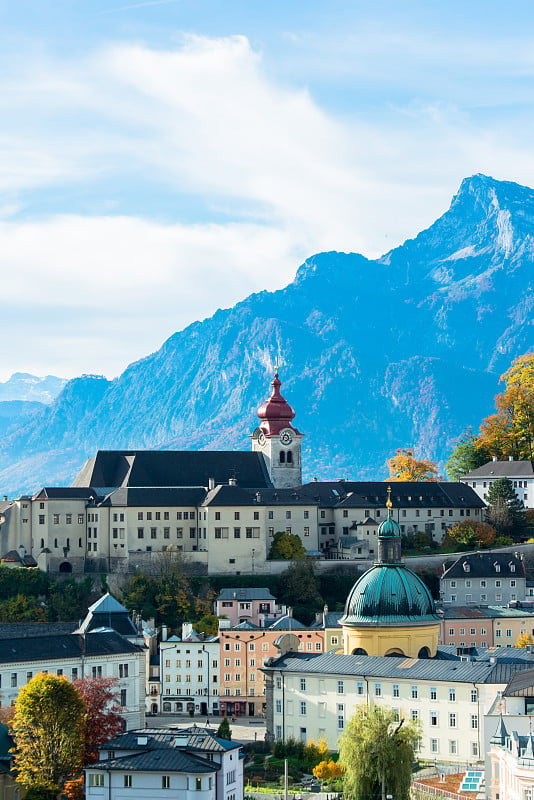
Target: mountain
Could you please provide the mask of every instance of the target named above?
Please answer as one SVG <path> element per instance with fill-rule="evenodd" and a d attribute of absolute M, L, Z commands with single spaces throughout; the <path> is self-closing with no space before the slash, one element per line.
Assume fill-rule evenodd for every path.
<path fill-rule="evenodd" d="M 5 383 L 0 382 L 0 402 L 7 401 L 21 401 L 36 402 L 47 404 L 51 403 L 60 393 L 64 387 L 67 381 L 64 379 L 49 375 L 44 377 L 39 377 L 26 373 L 14 373 Z"/>
<path fill-rule="evenodd" d="M 0 493 L 12 493 L 46 484 L 70 483 L 78 467 L 99 448 L 248 449 L 247 435 L 257 426 L 256 409 L 267 394 L 276 358 L 280 358 L 282 391 L 297 412 L 295 423 L 306 435 L 303 462 L 305 477 L 379 479 L 386 477 L 385 460 L 396 448 L 413 445 L 420 454 L 443 463 L 459 433 L 491 413 L 500 375 L 515 357 L 532 348 L 534 289 L 534 192 L 529 188 L 478 175 L 464 180 L 448 211 L 429 228 L 375 261 L 356 254 L 333 252 L 314 255 L 300 267 L 293 282 L 282 290 L 257 294 L 171 336 L 157 352 L 132 365 L 115 381 L 89 375 L 69 382 L 52 405 L 5 434 L 0 445 Z"/>

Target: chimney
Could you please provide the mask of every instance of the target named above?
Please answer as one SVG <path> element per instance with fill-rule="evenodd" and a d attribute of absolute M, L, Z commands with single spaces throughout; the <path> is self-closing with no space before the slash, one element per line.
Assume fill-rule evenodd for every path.
<path fill-rule="evenodd" d="M 8 496 L 6 495 L 3 496 L 3 501 L 6 502 L 8 501 Z"/>
<path fill-rule="evenodd" d="M 314 476 L 313 481 L 314 482 L 318 482 L 318 480 L 316 476 Z"/>
<path fill-rule="evenodd" d="M 210 477 L 208 481 L 208 488 L 210 491 L 214 489 L 216 484 L 215 483 L 215 479 L 212 477 Z"/>
<path fill-rule="evenodd" d="M 293 616 L 293 609 L 290 605 L 287 610 L 287 615 L 292 618 Z"/>
<path fill-rule="evenodd" d="M 230 478 L 228 482 L 228 485 L 231 486 L 237 486 L 237 479 L 235 478 Z"/>
<path fill-rule="evenodd" d="M 167 641 L 168 635 L 168 628 L 165 624 L 161 626 L 161 641 Z"/>

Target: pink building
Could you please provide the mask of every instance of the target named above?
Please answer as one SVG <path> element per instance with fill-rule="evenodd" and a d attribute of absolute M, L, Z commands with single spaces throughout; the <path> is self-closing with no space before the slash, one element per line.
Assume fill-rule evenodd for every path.
<path fill-rule="evenodd" d="M 232 628 L 244 622 L 249 622 L 259 627 L 265 627 L 286 614 L 286 607 L 278 604 L 276 599 L 267 588 L 226 588 L 221 590 L 214 602 L 214 612 L 217 616 L 227 618 Z"/>

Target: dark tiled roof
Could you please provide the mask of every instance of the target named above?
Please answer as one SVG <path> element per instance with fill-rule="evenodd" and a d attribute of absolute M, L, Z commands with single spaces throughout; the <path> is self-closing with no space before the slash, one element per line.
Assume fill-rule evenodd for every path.
<path fill-rule="evenodd" d="M 43 499 L 78 499 L 85 500 L 96 496 L 96 491 L 90 487 L 44 487 L 33 496 L 32 500 Z"/>
<path fill-rule="evenodd" d="M 157 507 L 172 506 L 199 506 L 206 496 L 206 489 L 202 487 L 136 487 L 134 488 L 120 488 L 106 496 L 100 505 L 104 506 L 137 507 L 153 506 Z"/>
<path fill-rule="evenodd" d="M 299 487 L 298 492 L 314 498 L 322 506 L 350 508 L 385 508 L 388 485 L 392 490 L 391 498 L 394 508 L 418 508 L 422 507 L 439 508 L 461 507 L 480 508 L 486 507 L 484 503 L 472 488 L 463 483 L 441 482 L 365 482 L 340 481 L 338 482 L 313 482 Z"/>
<path fill-rule="evenodd" d="M 95 457 L 88 460 L 74 481 L 74 487 L 89 486 L 114 488 L 125 487 L 169 487 L 208 486 L 211 477 L 217 483 L 227 483 L 231 478 L 235 478 L 239 486 L 247 488 L 261 488 L 271 486 L 262 454 L 248 451 L 154 451 L 133 450 L 129 451 L 99 451 Z"/>
<path fill-rule="evenodd" d="M 54 637 L 72 633 L 77 627 L 77 623 L 4 623 L 0 625 L 0 640 L 9 639 L 30 638 L 43 636 L 46 637 Z"/>
<path fill-rule="evenodd" d="M 514 675 L 511 679 L 503 694 L 505 696 L 519 696 L 534 697 L 534 668 L 532 669 L 526 669 Z"/>
<path fill-rule="evenodd" d="M 525 578 L 525 570 L 523 561 L 510 553 L 477 552 L 479 553 L 462 555 L 453 562 L 444 562 L 445 569 L 440 579 L 504 577 Z M 469 572 L 464 569 L 464 564 L 469 565 Z M 511 570 L 510 565 L 514 565 L 515 571 Z M 495 563 L 500 569 L 497 573 Z"/>
<path fill-rule="evenodd" d="M 241 600 L 245 601 L 262 600 L 275 600 L 275 599 L 268 588 L 254 588 L 223 588 L 215 599 L 216 601 Z"/>
<path fill-rule="evenodd" d="M 74 634 L 28 637 L 0 640 L 0 663 L 8 663 L 18 661 L 35 661 L 52 660 L 66 658 L 80 658 L 82 651 L 88 656 L 101 656 L 117 654 L 139 652 L 141 649 L 113 631 L 92 633 L 86 636 Z"/>
<path fill-rule="evenodd" d="M 474 478 L 485 478 L 494 479 L 500 477 L 530 477 L 534 476 L 534 462 L 528 460 L 520 461 L 507 461 L 490 461 L 462 477 L 462 480 L 468 480 Z"/>
<path fill-rule="evenodd" d="M 177 748 L 155 748 L 134 754 L 97 762 L 85 768 L 92 769 L 118 771 L 144 771 L 195 773 L 202 774 L 216 772 L 220 767 L 215 763 L 183 751 Z"/>

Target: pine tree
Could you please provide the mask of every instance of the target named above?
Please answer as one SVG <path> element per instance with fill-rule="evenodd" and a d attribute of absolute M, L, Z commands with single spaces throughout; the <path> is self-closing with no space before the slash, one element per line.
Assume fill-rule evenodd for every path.
<path fill-rule="evenodd" d="M 217 730 L 216 735 L 218 737 L 230 741 L 232 737 L 231 732 L 229 721 L 227 716 L 224 716 Z"/>
<path fill-rule="evenodd" d="M 504 535 L 512 533 L 519 534 L 526 524 L 525 514 L 523 502 L 519 500 L 509 478 L 504 477 L 496 480 L 489 486 L 487 497 L 488 508 L 486 514 L 487 521 L 494 526 L 499 534 Z"/>

